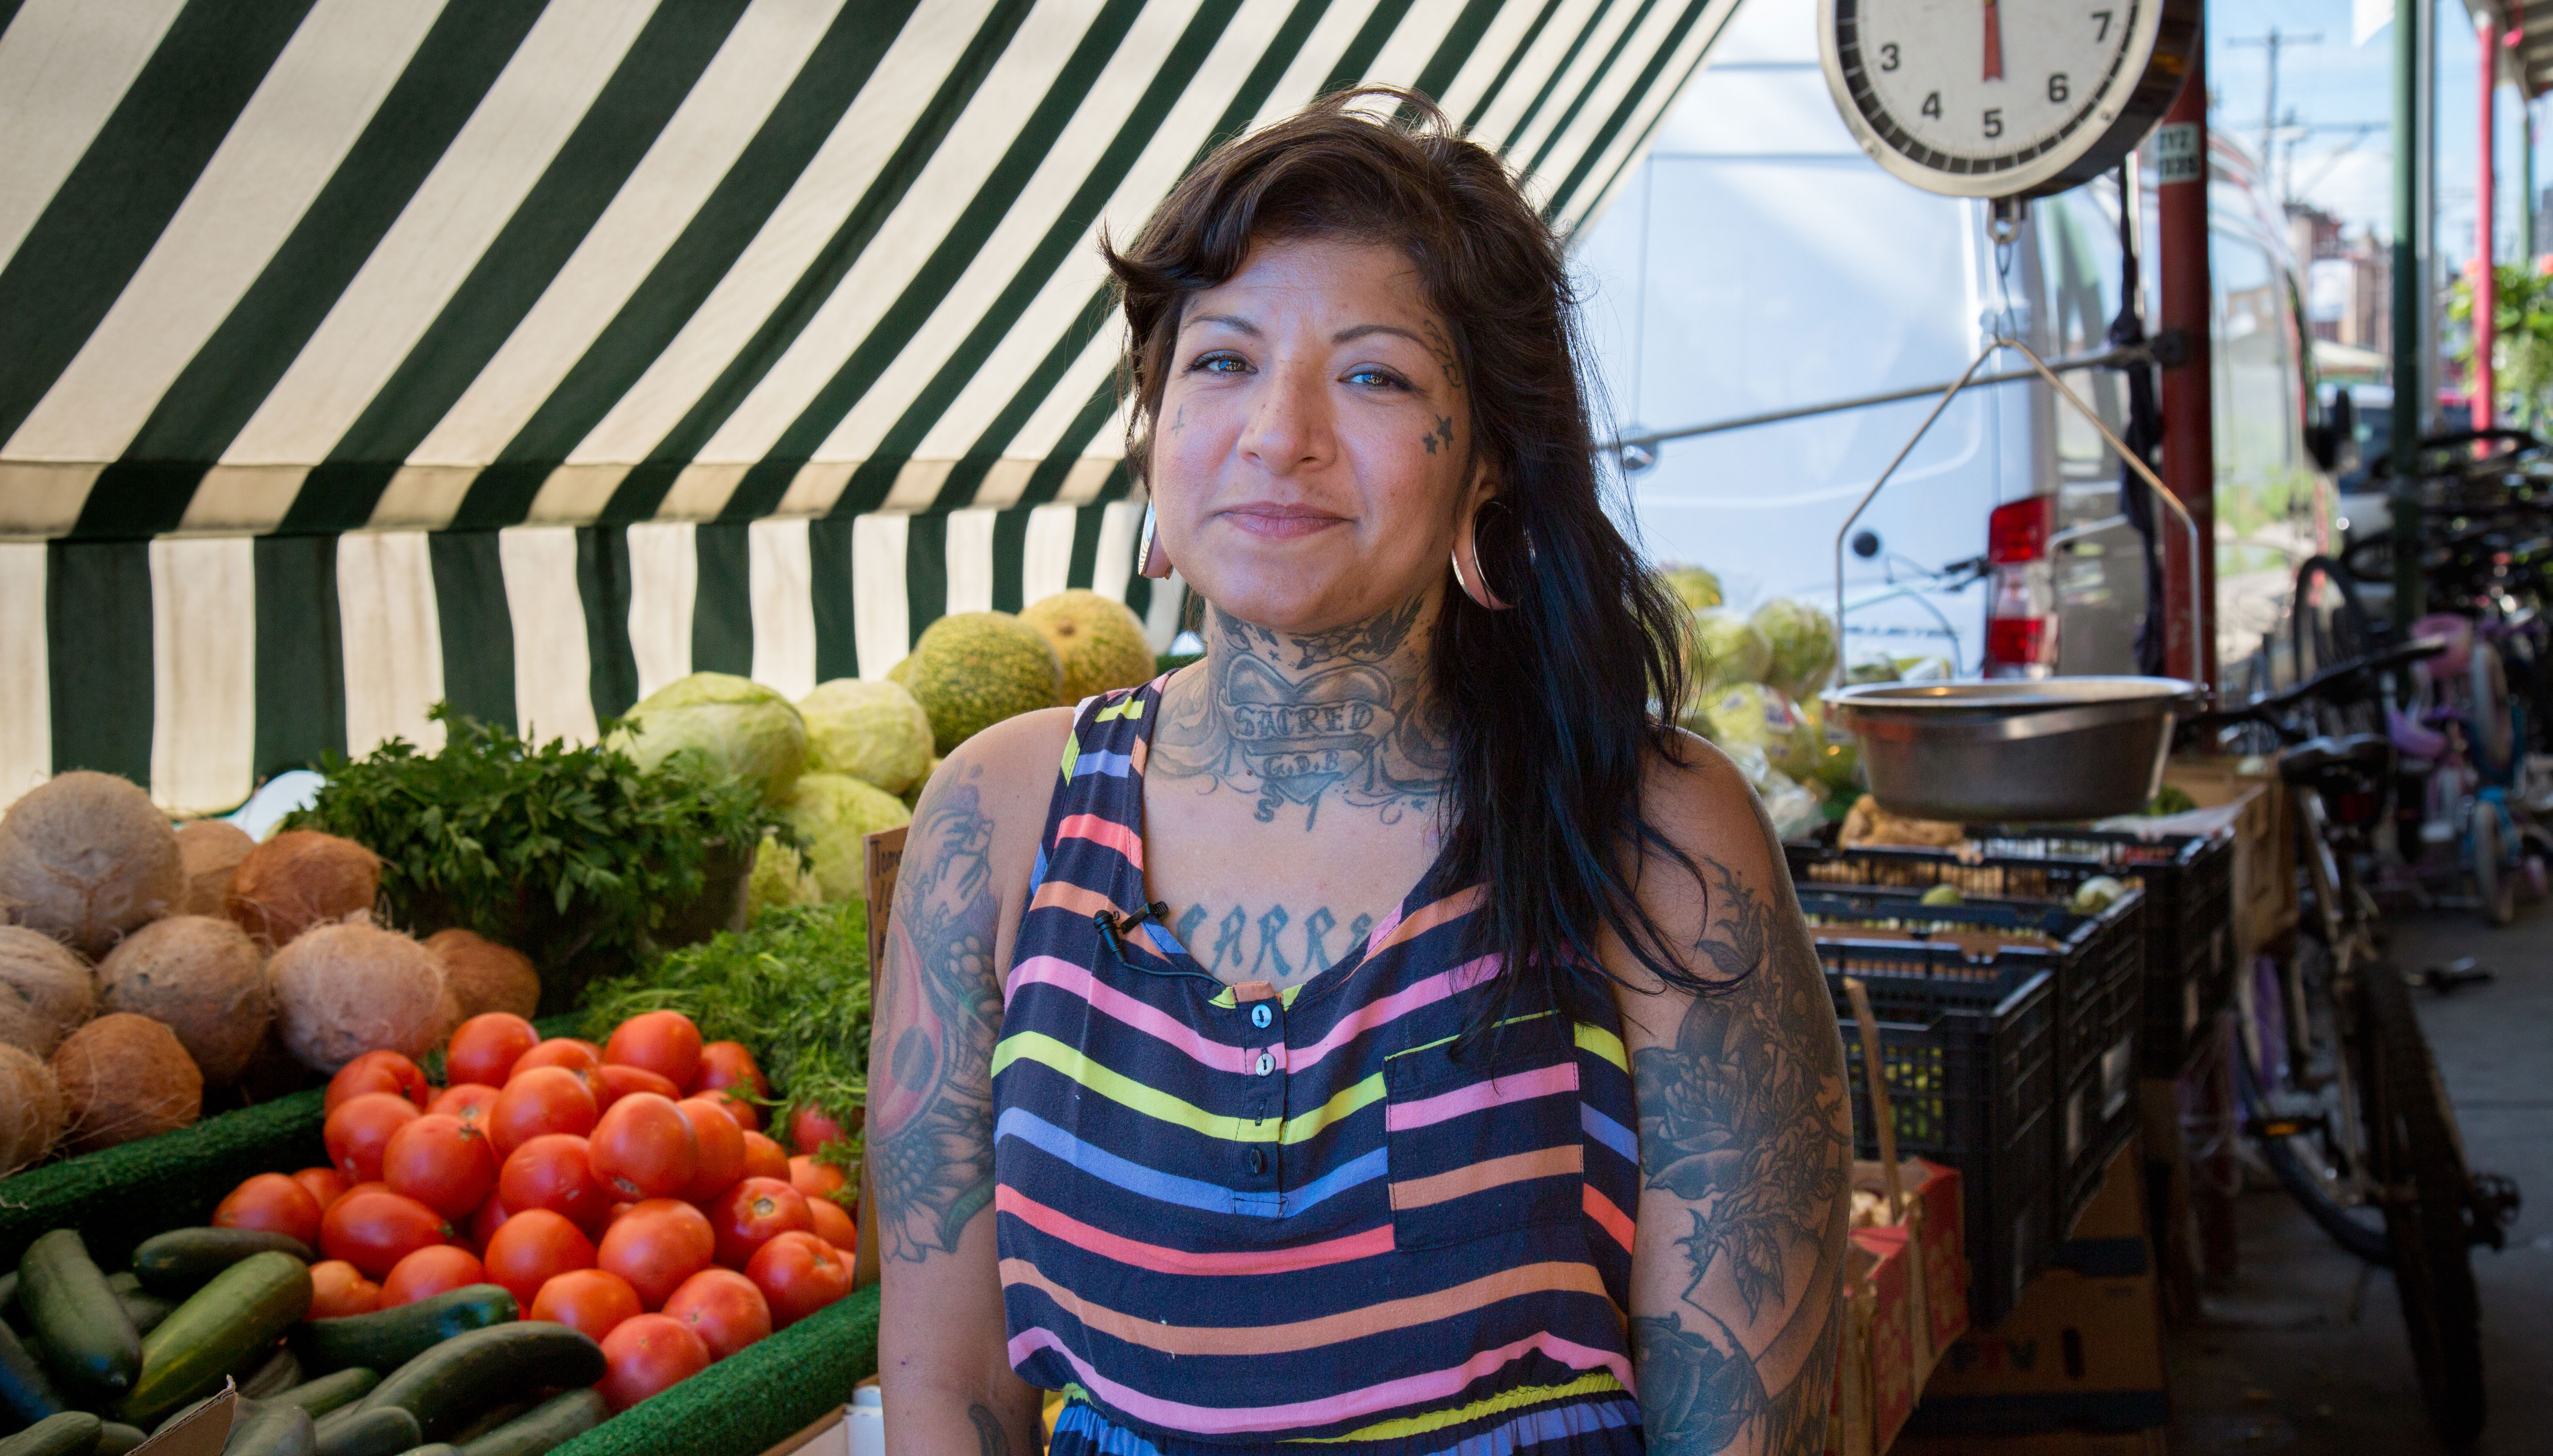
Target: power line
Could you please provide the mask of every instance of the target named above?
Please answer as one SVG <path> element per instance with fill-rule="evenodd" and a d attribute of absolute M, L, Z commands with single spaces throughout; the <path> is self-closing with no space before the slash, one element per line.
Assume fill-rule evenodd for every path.
<path fill-rule="evenodd" d="M 2263 164 L 2272 173 L 2270 191 L 2283 200 L 2284 194 L 2276 185 L 2277 161 L 2274 147 L 2277 124 L 2277 99 L 2279 58 L 2282 50 L 2291 47 L 2319 45 L 2323 39 L 2321 32 L 2285 33 L 2273 25 L 2264 37 L 2230 38 L 2228 45 L 2242 48 L 2257 47 L 2265 50 L 2267 65 L 2267 92 L 2261 129 L 2261 156 Z"/>

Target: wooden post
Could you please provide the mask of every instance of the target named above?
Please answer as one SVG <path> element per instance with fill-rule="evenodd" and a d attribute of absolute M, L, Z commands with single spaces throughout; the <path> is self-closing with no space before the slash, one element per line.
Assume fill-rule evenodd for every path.
<path fill-rule="evenodd" d="M 908 829 L 902 826 L 867 835 L 863 840 L 865 884 L 868 905 L 867 938 L 873 1015 L 878 1004 L 876 982 L 883 966 L 888 921 Z M 858 1206 L 858 1241 L 852 1272 L 853 1289 L 875 1284 L 880 1279 L 880 1258 L 875 1207 L 874 1150 L 864 1146 Z"/>

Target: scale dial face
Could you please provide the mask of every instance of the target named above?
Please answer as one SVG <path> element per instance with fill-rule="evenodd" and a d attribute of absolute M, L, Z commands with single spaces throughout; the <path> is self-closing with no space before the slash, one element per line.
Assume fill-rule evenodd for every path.
<path fill-rule="evenodd" d="M 2199 0 L 1821 0 L 1821 37 L 1826 72 L 1839 110 L 1865 150 L 1891 171 L 1929 190 L 1962 196 L 2026 196 L 2065 189 L 2115 166 L 2164 113 L 2187 71 Z"/>

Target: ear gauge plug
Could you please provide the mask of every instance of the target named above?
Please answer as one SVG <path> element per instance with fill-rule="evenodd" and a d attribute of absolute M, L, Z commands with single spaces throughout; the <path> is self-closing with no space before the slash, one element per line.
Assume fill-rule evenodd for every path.
<path fill-rule="evenodd" d="M 1159 535 L 1156 508 L 1148 502 L 1138 542 L 1138 558 L 1140 575 L 1157 580 L 1167 579 L 1172 569 Z"/>

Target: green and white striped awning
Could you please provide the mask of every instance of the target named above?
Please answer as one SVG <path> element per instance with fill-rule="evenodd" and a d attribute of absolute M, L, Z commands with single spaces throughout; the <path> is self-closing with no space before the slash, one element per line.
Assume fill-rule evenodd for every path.
<path fill-rule="evenodd" d="M 1017 606 L 1072 584 L 1153 605 L 1129 558 L 1140 503 L 1128 499 L 1111 385 L 1117 343 L 1094 240 L 1128 233 L 1211 143 L 1354 79 L 1413 83 L 1529 170 L 1550 216 L 1572 227 L 1603 204 L 1736 0 L 0 0 L 0 802 L 47 773 L 79 765 L 130 774 L 174 810 L 231 805 L 269 773 L 400 734 L 432 744 L 435 700 L 541 734 L 581 736 L 654 687 L 697 668 L 748 673 L 795 696 L 825 677 L 883 673 L 942 612 Z"/>

